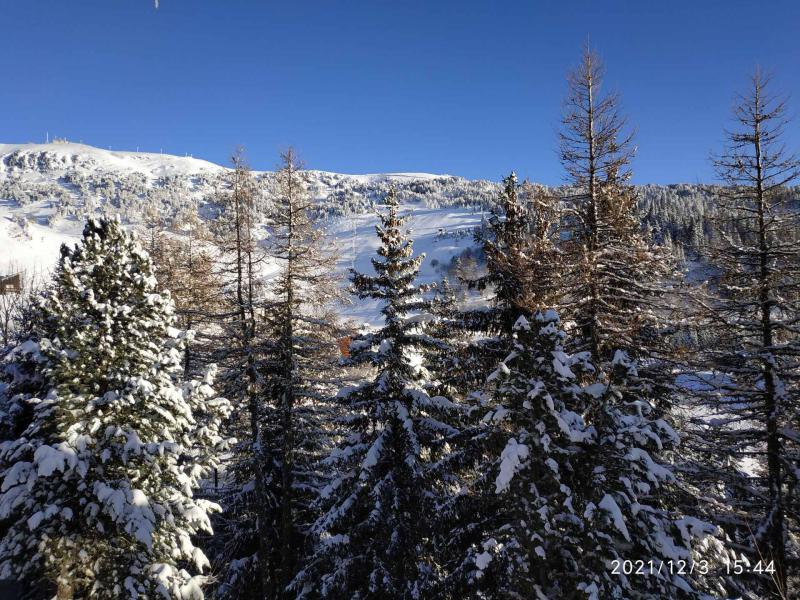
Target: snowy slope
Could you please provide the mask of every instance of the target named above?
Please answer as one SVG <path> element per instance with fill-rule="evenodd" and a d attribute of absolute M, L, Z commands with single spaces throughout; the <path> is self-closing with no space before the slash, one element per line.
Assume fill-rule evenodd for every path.
<path fill-rule="evenodd" d="M 110 151 L 76 143 L 58 142 L 47 144 L 0 144 L 0 274 L 21 269 L 45 271 L 53 266 L 61 243 L 77 239 L 87 214 L 119 214 L 125 223 L 136 224 L 146 209 L 155 208 L 167 217 L 189 203 L 199 205 L 201 214 L 212 214 L 202 206 L 212 205 L 228 169 L 200 159 L 150 153 Z M 390 187 L 395 187 L 405 213 L 411 214 L 410 227 L 415 230 L 416 248 L 429 254 L 422 270 L 424 279 L 440 279 L 442 266 L 471 243 L 471 229 L 480 223 L 481 215 L 497 197 L 498 183 L 425 173 L 394 173 L 351 175 L 312 170 L 306 172 L 309 189 L 340 246 L 342 278 L 353 263 L 358 269 L 369 269 L 369 259 L 378 241 L 374 235 L 375 213 Z M 685 236 L 687 231 L 703 230 L 708 203 L 714 199 L 710 186 L 640 186 L 640 205 L 648 227 Z M 374 311 L 352 306 L 349 315 L 369 321 Z M 708 275 L 702 263 L 693 267 L 694 279 L 705 279 Z M 254 172 L 268 190 L 273 172 Z"/>
<path fill-rule="evenodd" d="M 201 204 L 213 196 L 215 185 L 227 169 L 209 162 L 193 158 L 147 153 L 108 151 L 80 144 L 58 142 L 49 144 L 0 144 L 0 274 L 25 270 L 44 274 L 54 266 L 61 243 L 73 244 L 81 234 L 85 215 L 100 212 L 122 212 L 124 220 L 136 221 L 138 205 L 154 197 L 166 203 L 188 196 Z M 416 240 L 416 250 L 427 254 L 421 275 L 427 281 L 441 279 L 443 266 L 472 242 L 472 230 L 481 220 L 480 207 L 461 208 L 475 192 L 485 200 L 495 194 L 495 185 L 488 182 L 472 182 L 459 178 L 421 173 L 400 173 L 349 175 L 319 171 L 308 171 L 310 191 L 318 201 L 329 209 L 328 228 L 336 243 L 343 284 L 349 268 L 371 270 L 370 260 L 378 244 L 375 229 L 380 200 L 390 185 L 396 185 L 405 202 L 401 212 L 410 216 L 408 224 Z M 377 322 L 377 306 L 362 303 L 343 307 L 344 315 L 362 322 Z M 259 176 L 268 178 L 271 173 L 258 171 Z"/>
<path fill-rule="evenodd" d="M 77 223 L 65 223 L 57 228 L 49 227 L 43 218 L 36 218 L 38 212 L 46 213 L 48 209 L 41 207 L 31 207 L 23 210 L 12 201 L 0 199 L 0 274 L 12 273 L 21 271 L 48 272 L 57 259 L 59 249 L 62 243 L 73 243 L 80 234 L 81 225 Z M 21 216 L 28 223 L 21 227 L 18 220 Z M 28 219 L 29 214 L 32 218 Z"/>
<path fill-rule="evenodd" d="M 412 205 L 401 205 L 400 214 L 408 217 L 407 224 L 412 233 L 415 254 L 425 253 L 425 258 L 420 271 L 420 282 L 433 282 L 441 280 L 452 258 L 459 255 L 464 249 L 473 244 L 473 230 L 481 223 L 481 213 L 469 209 L 449 208 L 434 209 Z M 374 230 L 378 220 L 376 213 L 336 219 L 330 229 L 340 254 L 339 267 L 344 279 L 350 267 L 362 272 L 373 273 L 370 259 L 375 255 L 379 242 Z M 361 301 L 356 304 L 342 307 L 342 314 L 359 322 L 377 325 L 380 319 L 378 301 Z"/>

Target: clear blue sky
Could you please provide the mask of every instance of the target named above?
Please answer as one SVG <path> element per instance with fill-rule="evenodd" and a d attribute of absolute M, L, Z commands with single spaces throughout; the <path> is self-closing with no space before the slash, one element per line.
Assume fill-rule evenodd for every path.
<path fill-rule="evenodd" d="M 156 11 L 151 0 L 0 0 L 2 75 L 0 82 L 0 142 L 44 141 L 45 133 L 112 149 L 163 151 L 225 162 L 235 145 L 245 145 L 253 168 L 273 168 L 280 148 L 294 144 L 310 168 L 343 172 L 422 171 L 497 179 L 511 169 L 540 182 L 559 183 L 564 177 L 556 155 L 556 138 L 567 69 L 576 63 L 587 34 L 608 65 L 607 84 L 622 92 L 623 106 L 638 130 L 639 153 L 634 168 L 636 182 L 711 181 L 708 153 L 719 146 L 735 93 L 757 63 L 774 71 L 780 88 L 793 96 L 793 112 L 800 115 L 800 1 L 684 0 L 612 2 L 564 0 L 500 2 L 417 0 L 310 1 L 294 0 L 163 0 Z M 800 150 L 800 122 L 790 127 L 789 145 Z"/>

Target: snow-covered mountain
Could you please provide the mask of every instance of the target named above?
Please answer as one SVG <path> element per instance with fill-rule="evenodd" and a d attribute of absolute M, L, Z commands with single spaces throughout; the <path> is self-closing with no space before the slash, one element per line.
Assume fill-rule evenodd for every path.
<path fill-rule="evenodd" d="M 19 271 L 48 271 L 56 261 L 60 245 L 78 240 L 86 215 L 100 213 L 119 213 L 125 222 L 134 225 L 140 220 L 145 208 L 155 206 L 167 215 L 188 202 L 199 204 L 202 215 L 204 205 L 213 203 L 227 168 L 194 158 L 148 153 L 108 151 L 81 144 L 58 142 L 48 144 L 0 144 L 0 274 Z M 427 257 L 422 274 L 425 279 L 439 279 L 443 267 L 472 242 L 472 231 L 480 222 L 482 212 L 497 192 L 497 184 L 485 181 L 472 181 L 457 177 L 419 173 L 401 173 L 349 175 L 318 171 L 308 171 L 309 189 L 319 205 L 331 235 L 336 238 L 343 275 L 349 267 L 369 269 L 369 259 L 377 246 L 374 230 L 377 204 L 392 184 L 396 187 L 404 203 L 404 213 L 410 214 L 418 251 L 426 251 Z M 371 320 L 375 307 L 357 306 L 344 309 L 355 318 Z M 268 189 L 273 173 L 256 172 Z"/>
<path fill-rule="evenodd" d="M 222 168 L 212 163 L 198 159 L 161 154 L 138 152 L 120 152 L 100 149 L 84 144 L 61 142 L 54 142 L 46 144 L 0 144 L 0 155 L 3 169 L 0 173 L 0 179 L 6 180 L 20 177 L 23 181 L 36 182 L 43 182 L 75 172 L 90 174 L 110 173 L 119 176 L 139 174 L 150 180 L 172 176 L 189 176 L 204 173 L 218 173 Z"/>
<path fill-rule="evenodd" d="M 136 222 L 138 209 L 148 202 L 158 202 L 166 211 L 188 200 L 204 202 L 212 199 L 227 168 L 200 159 L 162 154 L 109 151 L 82 144 L 55 142 L 48 144 L 0 144 L 0 215 L 4 222 L 7 237 L 11 234 L 9 222 L 45 225 L 56 232 L 66 228 L 60 221 L 104 210 L 122 213 L 123 217 Z M 396 185 L 406 200 L 413 203 L 425 200 L 426 205 L 463 205 L 488 201 L 495 191 L 495 183 L 476 182 L 456 177 L 418 173 L 401 173 L 348 175 L 319 171 L 308 171 L 311 192 L 325 210 L 332 215 L 359 213 L 370 207 L 391 184 Z M 271 172 L 255 172 L 259 177 L 269 179 Z M 9 258 L 6 252 L 3 261 L 8 262 Z"/>
<path fill-rule="evenodd" d="M 213 215 L 213 211 L 206 211 L 223 185 L 226 168 L 200 159 L 152 153 L 110 151 L 76 143 L 56 142 L 47 144 L 0 144 L 0 274 L 24 269 L 46 271 L 56 262 L 59 245 L 77 240 L 87 215 L 102 213 L 119 214 L 124 222 L 135 226 L 147 209 L 156 208 L 168 217 L 188 203 L 198 204 L 201 214 Z M 409 214 L 417 249 L 428 254 L 421 273 L 424 279 L 439 279 L 452 259 L 472 243 L 472 232 L 499 192 L 497 182 L 423 173 L 396 173 L 352 175 L 318 171 L 307 171 L 309 189 L 340 248 L 342 271 L 352 266 L 366 270 L 377 242 L 374 233 L 377 207 L 391 185 L 397 189 L 405 214 Z M 714 190 L 710 185 L 640 186 L 642 218 L 663 239 L 689 241 L 706 233 L 706 213 L 713 202 Z M 256 172 L 265 190 L 270 188 L 273 172 Z M 363 316 L 362 306 L 352 309 Z"/>

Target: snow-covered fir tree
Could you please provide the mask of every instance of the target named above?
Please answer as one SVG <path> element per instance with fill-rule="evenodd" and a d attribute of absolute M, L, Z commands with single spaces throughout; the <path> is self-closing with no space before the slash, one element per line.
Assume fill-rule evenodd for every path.
<path fill-rule="evenodd" d="M 466 492 L 454 496 L 449 504 L 455 521 L 440 545 L 452 563 L 446 586 L 447 598 L 535 598 L 551 593 L 573 591 L 581 557 L 578 542 L 580 518 L 574 514 L 571 481 L 575 471 L 570 462 L 577 453 L 575 443 L 591 435 L 583 430 L 581 418 L 574 410 L 581 408 L 582 390 L 570 368 L 574 361 L 563 352 L 561 332 L 556 312 L 537 312 L 529 320 L 523 316 L 518 317 L 506 342 L 507 356 L 487 378 L 487 385 L 476 395 L 478 423 L 465 432 L 469 435 L 453 453 L 461 454 L 460 463 Z"/>
<path fill-rule="evenodd" d="M 580 454 L 572 461 L 576 468 L 573 490 L 584 519 L 583 534 L 579 542 L 582 554 L 579 588 L 591 599 L 614 598 L 675 598 L 726 597 L 726 577 L 737 554 L 726 545 L 724 535 L 716 525 L 701 518 L 702 513 L 687 495 L 668 460 L 671 454 L 680 451 L 681 437 L 656 408 L 652 400 L 641 393 L 636 363 L 621 351 L 617 351 L 604 372 L 600 371 L 584 385 L 583 420 L 592 437 L 580 445 Z M 587 352 L 574 357 L 587 361 Z M 626 572 L 625 561 L 635 569 Z"/>
<path fill-rule="evenodd" d="M 73 249 L 63 248 L 53 280 L 34 309 L 31 337 L 18 347 L 18 356 L 34 361 L 33 369 L 40 382 L 31 422 L 16 440 L 4 442 L 0 448 L 3 481 L 0 496 L 0 516 L 7 525 L 0 546 L 0 577 L 50 582 L 60 598 L 201 598 L 208 560 L 192 539 L 195 534 L 212 531 L 209 514 L 220 507 L 193 495 L 215 462 L 213 451 L 224 442 L 217 431 L 229 408 L 227 401 L 214 396 L 211 371 L 204 381 L 181 382 L 181 349 L 186 337 L 174 327 L 174 310 L 170 297 L 157 293 L 149 257 L 116 220 L 88 221 L 81 242 Z"/>
<path fill-rule="evenodd" d="M 493 205 L 486 229 L 481 232 L 476 241 L 480 243 L 486 256 L 487 275 L 467 283 L 472 287 L 491 290 L 496 310 L 494 329 L 509 330 L 515 321 L 513 313 L 525 308 L 529 312 L 553 304 L 557 291 L 558 272 L 555 264 L 558 253 L 554 242 L 557 235 L 557 211 L 554 198 L 547 195 L 527 182 L 521 186 L 514 171 L 502 181 L 502 190 L 495 205 Z M 499 314 L 504 308 L 508 314 Z"/>
<path fill-rule="evenodd" d="M 404 230 L 395 193 L 391 190 L 385 201 L 388 208 L 376 230 L 382 243 L 372 261 L 375 275 L 352 272 L 353 292 L 360 297 L 381 301 L 384 324 L 379 330 L 356 336 L 350 346 L 350 363 L 374 370 L 374 378 L 340 392 L 347 432 L 325 463 L 339 474 L 322 492 L 323 513 L 314 526 L 318 544 L 293 584 L 299 596 L 363 599 L 395 598 L 400 599 L 423 598 L 438 576 L 438 568 L 429 546 L 438 484 L 431 479 L 428 466 L 435 458 L 443 438 L 456 432 L 447 419 L 454 406 L 443 397 L 431 396 L 425 390 L 426 374 L 422 365 L 424 354 L 438 343 L 421 331 L 420 316 L 429 304 L 424 297 L 425 287 L 414 284 L 423 256 L 413 257 L 412 243 Z"/>
<path fill-rule="evenodd" d="M 667 465 L 660 463 L 659 453 L 679 439 L 671 427 L 655 416 L 646 399 L 627 397 L 605 376 L 597 372 L 586 353 L 571 355 L 564 352 L 565 336 L 553 310 L 518 319 L 509 353 L 479 394 L 482 423 L 472 429 L 463 454 L 471 459 L 464 473 L 466 490 L 455 502 L 458 521 L 447 537 L 452 547 L 465 548 L 461 560 L 452 566 L 446 598 L 692 598 L 704 593 L 721 593 L 719 568 L 728 557 L 715 526 L 680 512 L 676 498 L 675 479 Z M 635 371 L 629 360 L 621 353 L 616 356 L 619 383 Z M 626 574 L 623 562 L 646 565 L 646 575 Z M 684 561 L 686 574 L 679 573 L 679 561 Z"/>
<path fill-rule="evenodd" d="M 46 382 L 42 374 L 44 366 L 44 358 L 38 350 L 38 337 L 42 334 L 41 324 L 35 325 L 33 321 L 36 295 L 32 294 L 19 307 L 21 311 L 14 317 L 17 322 L 16 333 L 10 344 L 4 348 L 0 354 L 0 441 L 15 440 L 26 429 L 31 420 L 36 399 L 46 391 Z"/>

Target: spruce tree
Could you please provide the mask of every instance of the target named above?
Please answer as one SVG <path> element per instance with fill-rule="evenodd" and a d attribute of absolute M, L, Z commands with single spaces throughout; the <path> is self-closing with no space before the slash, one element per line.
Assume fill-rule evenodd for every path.
<path fill-rule="evenodd" d="M 672 428 L 658 417 L 646 398 L 633 396 L 625 379 L 636 375 L 633 363 L 621 352 L 612 360 L 617 372 L 605 375 L 590 362 L 588 352 L 570 355 L 563 350 L 568 341 L 553 310 L 517 319 L 510 351 L 478 396 L 481 423 L 466 432 L 470 437 L 461 450 L 465 490 L 453 502 L 456 525 L 446 535 L 453 548 L 466 548 L 459 561 L 454 562 L 444 596 L 450 598 L 663 598 L 696 597 L 704 593 L 722 593 L 720 571 L 729 557 L 715 526 L 681 511 L 675 477 L 660 454 L 680 440 Z M 641 574 L 630 574 L 630 566 L 643 569 Z"/>
<path fill-rule="evenodd" d="M 52 283 L 34 309 L 32 336 L 19 348 L 27 357 L 35 353 L 34 370 L 40 382 L 31 422 L 17 440 L 4 442 L 0 448 L 3 478 L 0 517 L 9 525 L 0 544 L 0 578 L 45 579 L 55 585 L 59 598 L 84 597 L 96 598 L 143 597 L 202 598 L 203 570 L 209 566 L 204 552 L 191 541 L 194 534 L 211 531 L 209 515 L 220 507 L 193 495 L 215 461 L 212 452 L 222 442 L 217 427 L 230 408 L 225 400 L 214 398 L 210 379 L 181 385 L 181 351 L 185 336 L 174 327 L 174 308 L 168 296 L 158 294 L 149 257 L 117 221 L 88 221 L 80 244 L 73 249 L 64 248 Z"/>
<path fill-rule="evenodd" d="M 38 348 L 38 339 L 42 332 L 33 324 L 35 294 L 30 296 L 19 317 L 20 323 L 18 337 L 13 344 L 6 347 L 0 357 L 0 441 L 17 439 L 30 423 L 37 397 L 46 391 L 46 382 L 42 375 L 45 361 Z"/>
<path fill-rule="evenodd" d="M 519 316 L 508 339 L 507 356 L 487 378 L 486 384 L 476 397 L 479 403 L 474 407 L 480 422 L 465 431 L 465 441 L 452 453 L 460 456 L 459 462 L 464 486 L 470 492 L 457 495 L 450 502 L 455 523 L 444 535 L 443 549 L 452 557 L 446 598 L 535 598 L 558 592 L 568 598 L 569 580 L 577 576 L 580 566 L 580 515 L 575 513 L 571 488 L 574 469 L 571 463 L 577 453 L 576 443 L 592 435 L 583 428 L 581 417 L 573 410 L 581 408 L 582 389 L 572 371 L 587 367 L 565 354 L 562 347 L 564 337 L 555 311 L 535 312 L 529 321 L 525 316 Z"/>
<path fill-rule="evenodd" d="M 376 331 L 356 336 L 350 345 L 350 363 L 374 370 L 374 378 L 353 387 L 340 390 L 347 433 L 325 463 L 337 469 L 338 477 L 321 492 L 324 512 L 313 527 L 318 539 L 315 550 L 293 584 L 300 597 L 317 594 L 322 597 L 364 599 L 423 597 L 437 577 L 437 567 L 429 545 L 431 519 L 435 517 L 436 482 L 430 479 L 428 464 L 434 457 L 440 439 L 455 432 L 446 417 L 453 405 L 443 397 L 432 397 L 425 391 L 426 373 L 420 359 L 437 341 L 422 333 L 418 316 L 428 308 L 424 286 L 414 285 L 423 256 L 413 257 L 412 243 L 405 233 L 396 195 L 393 189 L 385 200 L 388 209 L 376 231 L 382 243 L 372 261 L 375 276 L 352 271 L 353 292 L 361 298 L 381 300 L 384 325 Z"/>
<path fill-rule="evenodd" d="M 622 597 L 663 598 L 683 598 L 725 596 L 725 578 L 736 555 L 725 543 L 725 537 L 716 525 L 701 518 L 702 512 L 687 500 L 685 491 L 668 460 L 671 455 L 681 451 L 681 437 L 657 409 L 652 399 L 641 393 L 645 387 L 638 384 L 637 364 L 622 351 L 617 351 L 605 371 L 598 369 L 594 377 L 584 384 L 583 418 L 586 428 L 592 432 L 592 438 L 580 446 L 580 455 L 574 458 L 576 469 L 573 489 L 584 517 L 583 534 L 579 544 L 582 554 L 579 588 L 591 598 Z"/>

